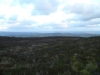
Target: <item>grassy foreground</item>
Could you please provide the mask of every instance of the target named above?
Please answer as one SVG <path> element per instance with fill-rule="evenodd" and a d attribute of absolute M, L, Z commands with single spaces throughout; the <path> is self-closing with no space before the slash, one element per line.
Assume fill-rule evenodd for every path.
<path fill-rule="evenodd" d="M 5 37 L 0 37 L 0 75 L 100 75 L 100 37 L 81 38 L 75 37 L 76 38 L 68 37 L 55 37 L 29 38 L 23 38 Z"/>

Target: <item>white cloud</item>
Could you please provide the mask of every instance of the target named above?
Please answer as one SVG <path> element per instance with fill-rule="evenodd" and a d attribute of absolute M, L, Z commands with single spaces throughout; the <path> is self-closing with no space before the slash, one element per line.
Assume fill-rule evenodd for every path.
<path fill-rule="evenodd" d="M 1 25 L 0 30 L 7 30 L 8 27 L 6 26 L 2 26 Z"/>
<path fill-rule="evenodd" d="M 29 30 L 30 28 L 34 30 L 35 29 L 41 29 L 48 30 L 48 29 L 52 30 L 61 29 L 68 30 L 75 29 L 75 30 L 79 29 L 79 30 L 83 29 L 88 29 L 92 30 L 92 29 L 96 30 L 96 27 L 99 31 L 100 25 L 100 7 L 99 9 L 100 4 L 100 0 L 0 0 L 0 30 L 6 30 L 15 29 L 15 31 L 18 31 L 18 29 L 26 29 L 27 31 L 27 27 Z"/>

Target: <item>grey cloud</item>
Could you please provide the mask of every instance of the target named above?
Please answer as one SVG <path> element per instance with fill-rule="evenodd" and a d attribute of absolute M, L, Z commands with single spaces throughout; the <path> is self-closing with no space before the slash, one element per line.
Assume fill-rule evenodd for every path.
<path fill-rule="evenodd" d="M 9 19 L 5 20 L 5 23 L 14 25 L 17 21 L 17 17 L 19 16 L 16 15 L 12 15 L 14 16 L 9 17 Z"/>
<path fill-rule="evenodd" d="M 77 21 L 73 22 L 68 22 L 68 26 L 71 27 L 86 27 L 87 26 L 87 22 L 81 21 Z"/>
<path fill-rule="evenodd" d="M 32 20 L 28 20 L 16 21 L 8 20 L 7 24 L 8 23 L 9 24 L 13 24 L 17 22 L 19 22 L 18 26 L 22 26 L 31 25 L 35 23 L 37 23 Z"/>
<path fill-rule="evenodd" d="M 68 22 L 73 21 L 85 21 L 84 18 L 84 16 L 80 14 L 75 14 L 72 18 L 68 18 L 67 20 Z"/>
<path fill-rule="evenodd" d="M 41 0 L 43 1 L 40 0 L 38 1 L 34 4 L 35 6 L 35 10 L 32 11 L 33 16 L 34 15 L 34 11 L 37 10 L 38 14 L 43 15 L 50 15 L 48 14 L 52 13 L 56 11 L 59 4 L 57 1 L 58 0 Z"/>
<path fill-rule="evenodd" d="M 59 24 L 52 22 L 53 23 L 45 24 L 45 27 L 48 26 L 46 27 L 51 26 L 52 28 L 53 29 L 62 29 L 62 25 L 60 24 Z"/>
<path fill-rule="evenodd" d="M 16 21 L 18 16 L 19 15 L 14 15 L 10 17 L 9 20 L 14 21 Z"/>
<path fill-rule="evenodd" d="M 84 8 L 83 4 L 75 4 L 73 5 L 69 6 L 71 5 L 67 6 L 69 5 L 65 6 L 68 8 L 66 9 L 70 11 L 70 13 L 82 14 L 84 12 L 83 8 Z"/>
<path fill-rule="evenodd" d="M 94 5 L 87 5 L 80 3 L 76 4 L 74 4 L 71 8 L 71 12 L 78 14 L 82 14 L 85 15 L 94 13 L 95 7 Z"/>
<path fill-rule="evenodd" d="M 30 26 L 35 23 L 37 23 L 31 20 L 26 20 L 18 21 L 20 22 L 16 24 L 16 21 L 11 21 L 10 19 L 8 23 L 12 25 L 8 27 L 10 28 L 9 29 L 13 30 L 11 29 L 15 30 L 13 29 L 18 30 L 22 30 L 29 29 L 25 27 L 27 26 Z"/>
<path fill-rule="evenodd" d="M 21 5 L 24 4 L 34 4 L 35 8 L 32 12 L 32 15 L 49 15 L 51 13 L 55 12 L 57 10 L 59 3 L 57 0 L 19 0 Z"/>
<path fill-rule="evenodd" d="M 16 15 L 14 15 L 10 17 L 9 18 L 7 21 L 8 24 L 15 24 L 17 21 L 17 17 L 19 16 Z"/>
<path fill-rule="evenodd" d="M 68 13 L 72 13 L 77 15 L 79 15 L 74 18 L 74 19 L 83 21 L 87 21 L 95 18 L 100 18 L 100 7 L 99 9 L 100 4 L 97 5 L 93 4 L 89 4 L 87 5 L 82 3 L 78 3 L 78 4 L 69 5 L 68 3 L 67 7 L 66 5 L 63 10 L 68 14 Z"/>
<path fill-rule="evenodd" d="M 74 16 L 73 17 L 68 19 L 68 21 L 85 21 L 83 22 L 91 20 L 92 19 L 97 18 L 95 15 L 95 17 L 92 15 L 88 15 L 78 14 L 74 14 Z"/>
<path fill-rule="evenodd" d="M 83 20 L 76 20 L 73 18 L 74 19 L 70 19 L 68 22 L 68 26 L 71 27 L 84 27 L 93 26 L 98 27 L 98 26 L 100 23 L 100 18 L 93 19 L 89 20 L 85 21 L 87 20 L 83 21 L 85 20 L 81 21 Z"/>
<path fill-rule="evenodd" d="M 33 20 L 24 20 L 20 22 L 20 25 L 31 25 L 35 23 Z"/>
<path fill-rule="evenodd" d="M 7 23 L 8 24 L 15 24 L 17 22 L 15 21 L 8 20 Z"/>
<path fill-rule="evenodd" d="M 0 19 L 5 19 L 5 15 L 0 15 Z"/>
<path fill-rule="evenodd" d="M 27 27 L 25 26 L 30 26 L 36 23 L 37 22 L 35 22 L 31 20 L 22 20 L 22 22 L 21 20 L 17 26 L 15 25 L 14 27 L 14 25 L 11 27 L 16 29 L 17 28 L 22 29 Z"/>
<path fill-rule="evenodd" d="M 51 29 L 62 29 L 62 26 L 59 24 L 52 22 L 50 23 L 46 23 L 42 25 L 37 26 L 37 28 L 46 29 L 46 30 Z M 50 27 L 51 27 L 51 28 L 50 29 Z"/>
<path fill-rule="evenodd" d="M 31 4 L 35 2 L 35 0 L 18 0 L 20 4 Z"/>
<path fill-rule="evenodd" d="M 96 25 L 100 24 L 100 18 L 96 18 L 96 19 L 89 20 L 87 23 L 90 25 Z"/>

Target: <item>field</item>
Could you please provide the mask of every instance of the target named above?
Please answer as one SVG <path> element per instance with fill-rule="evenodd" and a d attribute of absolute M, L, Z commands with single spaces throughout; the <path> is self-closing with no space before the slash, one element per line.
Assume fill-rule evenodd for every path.
<path fill-rule="evenodd" d="M 24 38 L 6 37 L 0 37 L 0 75 L 100 75 L 100 37 L 91 37 L 87 38 L 75 37 L 42 37 L 28 38 Z"/>

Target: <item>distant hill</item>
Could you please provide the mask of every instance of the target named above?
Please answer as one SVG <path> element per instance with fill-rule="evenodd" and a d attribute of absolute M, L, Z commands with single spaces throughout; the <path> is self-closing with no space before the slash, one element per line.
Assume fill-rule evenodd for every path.
<path fill-rule="evenodd" d="M 75 37 L 89 37 L 96 36 L 100 36 L 100 34 L 90 33 L 81 33 L 83 32 L 77 33 L 79 32 L 75 33 L 72 32 L 68 33 L 67 32 L 61 33 L 55 33 L 57 32 L 53 33 L 44 33 L 30 32 L 0 32 L 0 36 L 4 36 L 15 37 L 41 37 L 54 36 L 66 36 L 70 37 L 68 36 Z"/>

